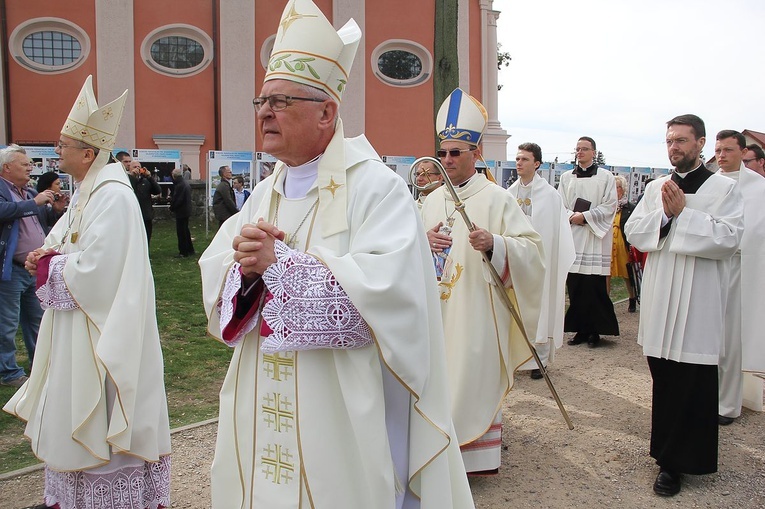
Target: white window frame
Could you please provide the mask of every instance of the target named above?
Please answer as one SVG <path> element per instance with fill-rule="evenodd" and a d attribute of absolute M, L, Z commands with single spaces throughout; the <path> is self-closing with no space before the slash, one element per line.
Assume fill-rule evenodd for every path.
<path fill-rule="evenodd" d="M 81 27 L 66 19 L 51 17 L 41 17 L 27 20 L 16 27 L 9 38 L 9 49 L 15 61 L 27 69 L 40 74 L 58 74 L 71 71 L 82 65 L 88 58 L 91 46 L 89 36 Z M 44 31 L 60 32 L 77 39 L 80 44 L 81 50 L 79 58 L 68 64 L 56 66 L 41 64 L 27 57 L 23 50 L 23 41 L 31 34 Z"/>
<path fill-rule="evenodd" d="M 214 54 L 214 47 L 212 39 L 202 30 L 194 26 L 186 24 L 170 24 L 159 27 L 148 34 L 144 39 L 141 45 L 141 57 L 146 66 L 153 71 L 163 75 L 178 78 L 183 78 L 193 76 L 201 72 L 207 68 L 213 60 Z M 204 52 L 204 56 L 202 62 L 194 67 L 186 69 L 174 69 L 163 66 L 153 60 L 151 54 L 151 46 L 159 39 L 173 36 L 183 37 L 193 40 L 201 45 Z"/>
<path fill-rule="evenodd" d="M 425 47 L 420 44 L 410 40 L 396 39 L 389 39 L 378 45 L 371 53 L 371 66 L 373 73 L 379 80 L 388 85 L 398 87 L 412 87 L 421 85 L 429 81 L 432 76 L 433 70 L 433 58 L 431 54 Z M 380 56 L 387 52 L 396 50 L 412 53 L 418 57 L 422 63 L 422 71 L 420 75 L 414 78 L 405 80 L 400 80 L 389 77 L 383 74 L 378 67 L 378 61 Z"/>

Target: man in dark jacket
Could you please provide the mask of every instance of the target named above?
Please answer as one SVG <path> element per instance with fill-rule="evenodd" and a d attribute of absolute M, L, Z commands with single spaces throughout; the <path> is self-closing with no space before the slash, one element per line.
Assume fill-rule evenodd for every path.
<path fill-rule="evenodd" d="M 216 188 L 213 198 L 213 210 L 216 218 L 221 225 L 230 217 L 238 212 L 234 191 L 232 187 L 232 172 L 229 166 L 223 166 L 219 168 L 220 181 Z"/>
<path fill-rule="evenodd" d="M 187 257 L 195 253 L 188 224 L 192 211 L 192 206 L 191 189 L 189 183 L 183 177 L 183 171 L 177 168 L 172 171 L 174 187 L 170 203 L 170 211 L 175 214 L 177 236 L 179 253 L 176 257 Z"/>
<path fill-rule="evenodd" d="M 129 172 L 130 180 L 138 201 L 146 231 L 148 241 L 150 242 L 152 233 L 152 228 L 154 213 L 152 203 L 152 195 L 160 195 L 162 191 L 159 185 L 145 168 L 142 168 L 140 162 L 136 160 L 132 160 L 129 164 Z"/>
<path fill-rule="evenodd" d="M 35 293 L 36 288 L 35 279 L 24 267 L 24 262 L 29 252 L 41 246 L 49 229 L 47 204 L 51 204 L 53 212 L 60 214 L 64 207 L 64 200 L 55 201 L 55 192 L 48 190 L 39 193 L 27 187 L 32 164 L 24 149 L 16 144 L 0 150 L 0 303 L 0 385 L 19 387 L 27 380 L 24 370 L 17 364 L 15 339 L 20 321 L 24 341 L 31 364 L 34 355 L 36 340 L 43 312 Z"/>

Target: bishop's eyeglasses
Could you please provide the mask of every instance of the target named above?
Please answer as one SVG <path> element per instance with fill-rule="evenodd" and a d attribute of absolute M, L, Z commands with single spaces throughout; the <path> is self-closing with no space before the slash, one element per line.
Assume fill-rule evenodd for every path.
<path fill-rule="evenodd" d="M 283 110 L 289 106 L 295 101 L 325 102 L 328 99 L 313 98 L 290 96 L 282 94 L 276 94 L 268 96 L 258 97 L 253 99 L 253 104 L 257 113 L 267 102 L 272 111 L 279 111 Z"/>

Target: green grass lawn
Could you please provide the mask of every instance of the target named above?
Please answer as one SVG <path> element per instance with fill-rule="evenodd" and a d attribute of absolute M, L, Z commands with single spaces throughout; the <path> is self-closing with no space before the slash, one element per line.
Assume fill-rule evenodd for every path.
<path fill-rule="evenodd" d="M 155 222 L 150 250 L 150 254 L 155 283 L 157 316 L 164 356 L 166 385 L 171 427 L 182 426 L 217 416 L 219 391 L 231 356 L 231 349 L 206 335 L 206 321 L 201 296 L 201 280 L 196 258 L 173 258 L 178 253 L 174 220 Z M 4 412 L 0 412 L 0 473 L 11 471 L 37 462 L 23 434 L 24 422 Z M 190 225 L 198 256 L 208 245 L 217 226 L 211 226 L 210 238 L 206 239 L 204 223 Z M 26 368 L 29 364 L 20 337 L 17 342 L 19 363 Z M 4 404 L 14 394 L 14 388 L 0 387 L 0 403 Z"/>

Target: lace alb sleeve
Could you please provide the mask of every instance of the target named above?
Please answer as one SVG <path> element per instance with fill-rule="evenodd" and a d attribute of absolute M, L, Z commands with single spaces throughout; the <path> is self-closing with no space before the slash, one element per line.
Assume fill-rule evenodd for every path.
<path fill-rule="evenodd" d="M 236 299 L 242 287 L 242 280 L 240 268 L 240 264 L 235 262 L 230 268 L 226 276 L 224 285 L 218 305 L 218 309 L 220 318 L 220 330 L 223 332 L 232 321 L 234 315 Z M 244 324 L 239 327 L 233 338 L 229 339 L 223 338 L 227 345 L 234 346 L 248 333 L 255 328 L 261 315 L 256 311 L 252 317 Z"/>
<path fill-rule="evenodd" d="M 79 306 L 68 290 L 63 275 L 63 271 L 69 256 L 71 256 L 67 254 L 52 256 L 49 266 L 48 277 L 44 284 L 37 289 L 36 294 L 41 304 L 41 309 L 70 310 L 78 309 Z"/>
<path fill-rule="evenodd" d="M 263 274 L 263 279 L 273 297 L 264 307 L 262 312 L 263 318 L 273 332 L 262 343 L 261 350 L 266 353 L 327 348 L 340 349 L 353 349 L 367 346 L 373 343 L 371 330 L 329 269 L 312 256 L 290 248 L 280 240 L 274 245 L 277 262 L 268 267 Z"/>

